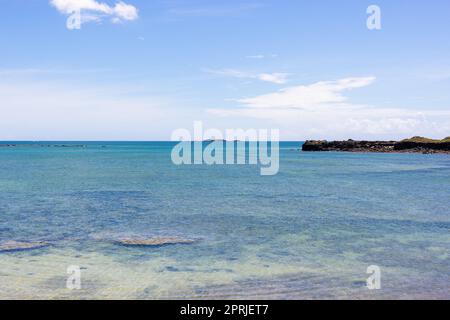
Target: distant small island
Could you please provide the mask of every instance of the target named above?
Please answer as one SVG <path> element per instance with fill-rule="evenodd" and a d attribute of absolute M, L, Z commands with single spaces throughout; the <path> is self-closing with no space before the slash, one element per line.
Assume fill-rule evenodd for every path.
<path fill-rule="evenodd" d="M 426 154 L 437 153 L 443 153 L 450 154 L 450 136 L 442 140 L 435 140 L 417 136 L 412 138 L 399 141 L 357 141 L 353 140 L 341 141 L 309 140 L 304 143 L 302 147 L 302 151 L 311 152 L 335 151 L 346 152 L 367 152 L 390 153 L 422 153 Z"/>

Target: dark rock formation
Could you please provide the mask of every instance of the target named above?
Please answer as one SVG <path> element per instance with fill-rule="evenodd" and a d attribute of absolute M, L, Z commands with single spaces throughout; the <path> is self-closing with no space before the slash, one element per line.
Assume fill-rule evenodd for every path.
<path fill-rule="evenodd" d="M 332 151 L 355 152 L 399 152 L 422 153 L 450 153 L 450 139 L 447 138 L 443 140 L 435 140 L 419 137 L 414 137 L 414 138 L 403 140 L 398 142 L 394 141 L 356 141 L 352 140 L 342 141 L 316 141 L 314 140 L 306 141 L 302 147 L 302 151 Z"/>
<path fill-rule="evenodd" d="M 334 141 L 330 142 L 326 141 L 306 141 L 301 149 L 304 151 L 336 151 L 359 152 L 392 152 L 394 149 L 395 141 L 360 141 L 348 140 L 346 141 Z"/>
<path fill-rule="evenodd" d="M 433 151 L 437 152 L 439 151 L 450 152 L 450 139 L 447 138 L 443 140 L 434 140 L 426 139 L 418 137 L 414 137 L 414 138 L 401 141 L 395 144 L 395 150 L 401 151 L 402 150 L 408 150 L 429 151 Z"/>

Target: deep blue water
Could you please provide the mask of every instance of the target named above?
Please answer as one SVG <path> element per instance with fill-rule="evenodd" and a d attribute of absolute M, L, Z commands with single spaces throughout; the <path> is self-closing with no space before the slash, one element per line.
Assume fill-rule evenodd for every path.
<path fill-rule="evenodd" d="M 45 241 L 51 243 L 50 247 L 31 251 L 0 253 L 0 297 L 46 297 L 153 298 L 170 297 L 345 298 L 381 298 L 450 297 L 450 155 L 334 153 L 306 153 L 299 151 L 302 142 L 281 142 L 280 147 L 280 172 L 274 176 L 260 176 L 258 167 L 246 165 L 194 166 L 172 164 L 170 155 L 174 142 L 55 142 L 55 144 L 84 144 L 85 148 L 31 147 L 0 148 L 0 243 L 8 241 Z M 173 236 L 199 240 L 192 245 L 177 245 L 154 248 L 134 248 L 119 246 L 109 240 L 124 237 L 150 237 Z M 84 266 L 85 291 L 74 293 L 64 291 L 65 266 L 70 264 Z M 382 271 L 383 288 L 372 292 L 364 287 L 368 265 L 379 265 Z"/>

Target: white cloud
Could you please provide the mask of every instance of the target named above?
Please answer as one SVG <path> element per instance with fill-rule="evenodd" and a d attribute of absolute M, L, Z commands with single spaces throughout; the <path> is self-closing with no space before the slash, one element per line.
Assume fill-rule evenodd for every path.
<path fill-rule="evenodd" d="M 447 136 L 450 129 L 450 111 L 444 110 L 428 110 L 421 111 L 402 108 L 395 108 L 377 107 L 351 103 L 344 93 L 349 90 L 366 87 L 375 82 L 375 77 L 357 77 L 341 79 L 336 81 L 323 81 L 312 84 L 287 88 L 271 93 L 254 97 L 236 100 L 241 104 L 241 107 L 229 109 L 207 109 L 208 113 L 217 116 L 233 118 L 252 118 L 261 121 L 269 121 L 280 129 L 284 139 L 292 139 L 296 140 L 311 139 L 383 138 L 392 139 L 418 135 L 440 138 Z"/>
<path fill-rule="evenodd" d="M 326 81 L 320 82 L 310 85 L 305 85 L 287 88 L 281 90 L 277 92 L 263 95 L 251 98 L 237 100 L 248 107 L 259 108 L 313 108 L 320 104 L 341 103 L 347 99 L 341 94 L 344 91 L 367 86 L 375 81 L 375 77 L 364 77 L 362 78 L 348 78 L 335 81 Z"/>
<path fill-rule="evenodd" d="M 115 14 L 116 13 L 118 17 L 123 19 L 126 20 L 134 20 L 138 18 L 138 12 L 137 8 L 132 5 L 127 4 L 123 2 L 119 2 L 115 5 L 114 10 Z"/>
<path fill-rule="evenodd" d="M 81 22 L 83 23 L 95 21 L 98 22 L 104 18 L 109 17 L 113 23 L 119 23 L 119 22 L 136 20 L 138 17 L 138 9 L 134 6 L 121 1 L 117 2 L 114 6 L 111 6 L 106 3 L 93 0 L 50 0 L 50 4 L 54 7 L 61 13 L 69 16 L 75 12 L 80 11 L 81 13 Z"/>
<path fill-rule="evenodd" d="M 233 69 L 211 70 L 207 68 L 206 72 L 217 75 L 227 77 L 231 77 L 245 79 L 254 79 L 262 81 L 267 82 L 278 84 L 284 84 L 288 82 L 288 78 L 289 74 L 287 73 L 253 73 L 245 72 Z"/>

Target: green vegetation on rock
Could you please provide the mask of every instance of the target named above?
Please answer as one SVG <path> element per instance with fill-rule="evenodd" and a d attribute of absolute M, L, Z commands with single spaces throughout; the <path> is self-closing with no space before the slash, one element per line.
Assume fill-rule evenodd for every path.
<path fill-rule="evenodd" d="M 426 138 L 425 137 L 415 136 L 415 137 L 408 139 L 403 140 L 400 142 L 405 142 L 424 143 L 439 143 L 450 142 L 450 137 L 446 137 L 446 138 L 442 140 L 438 140 Z"/>

